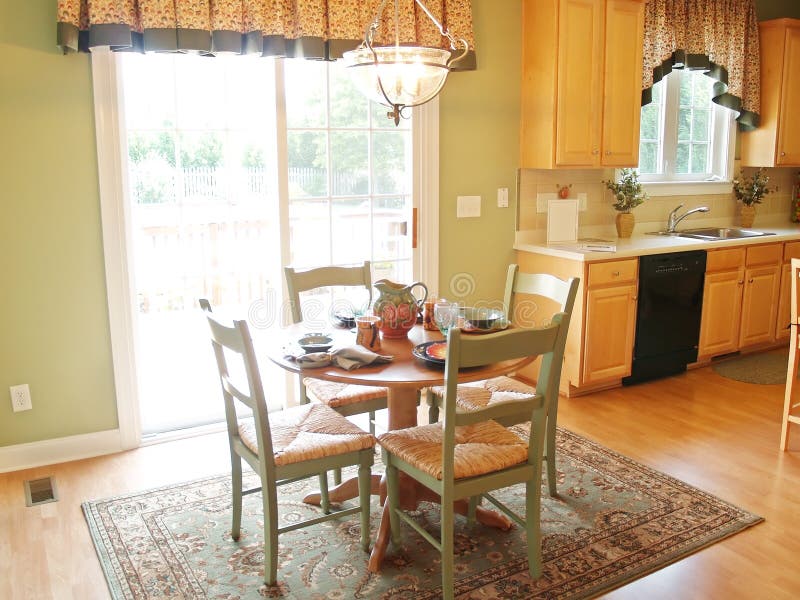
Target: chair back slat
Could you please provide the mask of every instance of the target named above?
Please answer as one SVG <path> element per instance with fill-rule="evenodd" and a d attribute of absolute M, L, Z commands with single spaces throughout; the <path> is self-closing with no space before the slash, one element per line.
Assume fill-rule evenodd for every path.
<path fill-rule="evenodd" d="M 223 387 L 223 391 L 226 392 L 244 404 L 253 411 L 255 408 L 255 404 L 252 396 L 239 390 L 230 378 L 230 376 L 226 374 L 225 376 L 221 375 L 221 382 Z"/>
<path fill-rule="evenodd" d="M 513 359 L 534 354 L 542 355 L 553 350 L 560 328 L 559 324 L 552 324 L 536 329 L 512 329 L 478 337 L 461 337 L 461 352 L 459 362 L 461 368 L 466 368 Z"/>
<path fill-rule="evenodd" d="M 369 295 L 369 302 L 371 306 L 372 292 L 371 267 L 370 261 L 365 261 L 363 265 L 352 267 L 323 267 L 302 271 L 298 271 L 291 267 L 284 267 L 285 278 L 292 316 L 292 322 L 297 323 L 302 321 L 302 310 L 300 302 L 300 293 L 320 288 L 331 287 L 365 287 Z"/>
<path fill-rule="evenodd" d="M 553 275 L 542 273 L 520 273 L 518 265 L 510 264 L 508 270 L 504 298 L 504 309 L 509 318 L 512 319 L 518 309 L 518 294 L 538 296 L 550 300 L 558 306 L 557 312 L 564 312 L 570 315 L 578 291 L 579 279 L 575 278 L 563 280 Z"/>

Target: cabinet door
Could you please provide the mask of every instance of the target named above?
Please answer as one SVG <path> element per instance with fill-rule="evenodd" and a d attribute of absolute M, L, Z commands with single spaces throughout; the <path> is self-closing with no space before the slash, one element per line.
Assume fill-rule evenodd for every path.
<path fill-rule="evenodd" d="M 784 264 L 782 268 L 780 290 L 779 294 L 775 336 L 776 341 L 790 338 L 790 330 L 788 326 L 791 321 L 791 309 L 790 305 L 791 299 L 791 264 Z"/>
<path fill-rule="evenodd" d="M 599 112 L 602 108 L 601 85 L 602 38 L 603 4 L 601 0 L 560 0 L 559 7 L 556 151 L 555 155 L 556 167 L 583 167 L 599 165 Z"/>
<path fill-rule="evenodd" d="M 604 82 L 601 164 L 605 166 L 622 167 L 633 167 L 638 164 L 641 104 L 642 50 L 644 4 L 637 0 L 608 0 L 606 6 Z"/>
<path fill-rule="evenodd" d="M 704 291 L 698 351 L 699 356 L 712 356 L 737 351 L 738 343 L 742 302 L 743 269 L 732 271 L 706 273 Z"/>
<path fill-rule="evenodd" d="M 611 379 L 620 378 L 630 375 L 634 338 L 637 285 L 626 285 L 588 291 L 586 309 L 583 383 L 585 384 Z"/>
<path fill-rule="evenodd" d="M 800 27 L 791 27 L 786 29 L 783 77 L 781 87 L 781 98 L 777 145 L 776 166 L 795 166 L 800 165 L 800 114 L 797 109 L 800 104 Z"/>
<path fill-rule="evenodd" d="M 745 275 L 739 348 L 761 343 L 767 343 L 774 340 L 777 311 L 781 266 L 775 266 L 747 269 Z"/>

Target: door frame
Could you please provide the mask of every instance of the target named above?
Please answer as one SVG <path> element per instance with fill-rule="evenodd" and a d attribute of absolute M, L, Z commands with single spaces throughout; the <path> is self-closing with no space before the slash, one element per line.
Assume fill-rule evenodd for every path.
<path fill-rule="evenodd" d="M 122 450 L 140 446 L 142 439 L 139 409 L 136 357 L 136 322 L 134 274 L 128 266 L 132 246 L 132 233 L 129 204 L 127 164 L 122 158 L 128 155 L 127 142 L 123 133 L 124 100 L 116 55 L 107 47 L 92 47 L 91 54 L 102 233 L 110 333 L 119 431 Z M 413 205 L 419 213 L 418 248 L 414 249 L 412 261 L 421 281 L 431 282 L 434 287 L 438 286 L 439 258 L 439 97 L 415 109 L 412 126 L 413 170 Z M 281 242 L 282 254 L 288 254 L 288 240 Z"/>

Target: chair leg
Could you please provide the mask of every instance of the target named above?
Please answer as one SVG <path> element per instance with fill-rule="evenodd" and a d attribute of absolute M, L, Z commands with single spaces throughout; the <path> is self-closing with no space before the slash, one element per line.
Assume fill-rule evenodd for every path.
<path fill-rule="evenodd" d="M 278 552 L 278 523 L 277 500 L 277 489 L 274 485 L 270 487 L 262 476 L 262 501 L 264 521 L 264 581 L 266 585 L 274 585 L 277 580 Z"/>
<path fill-rule="evenodd" d="M 426 389 L 425 394 L 426 400 L 429 406 L 428 416 L 428 420 L 429 424 L 438 422 L 439 418 L 439 411 L 438 398 L 434 395 L 430 389 Z"/>
<path fill-rule="evenodd" d="M 330 514 L 330 504 L 328 486 L 327 471 L 318 474 L 321 500 L 320 498 L 320 506 L 322 510 L 325 514 Z"/>
<path fill-rule="evenodd" d="M 232 517 L 231 536 L 234 541 L 238 541 L 240 537 L 241 526 L 243 487 L 241 458 L 236 454 L 232 452 L 231 457 L 232 512 Z"/>
<path fill-rule="evenodd" d="M 370 540 L 370 513 L 371 491 L 371 470 L 372 456 L 365 454 L 359 467 L 359 501 L 361 509 L 361 547 L 365 552 L 369 552 Z"/>
<path fill-rule="evenodd" d="M 441 527 L 440 535 L 441 549 L 442 591 L 444 600 L 454 600 L 454 512 L 452 499 L 443 496 L 442 500 L 440 517 Z"/>
<path fill-rule="evenodd" d="M 340 485 L 342 481 L 341 474 L 341 469 L 336 467 L 333 471 L 333 477 L 334 485 Z"/>
<path fill-rule="evenodd" d="M 542 568 L 541 534 L 540 527 L 540 502 L 541 486 L 540 481 L 535 481 L 540 478 L 535 478 L 526 483 L 526 515 L 525 519 L 526 525 L 527 543 L 529 567 L 529 572 L 532 579 L 537 579 L 541 576 Z"/>
<path fill-rule="evenodd" d="M 384 452 L 384 462 L 386 466 L 387 501 L 389 504 L 390 528 L 391 541 L 396 547 L 400 547 L 401 539 L 400 533 L 401 521 L 396 511 L 399 510 L 399 473 L 397 468 L 391 464 L 391 459 L 388 458 L 386 452 Z"/>
<path fill-rule="evenodd" d="M 785 388 L 780 444 L 780 448 L 783 452 L 787 450 L 789 441 L 789 427 L 790 423 L 789 418 L 792 412 L 794 389 L 797 380 L 798 370 L 798 364 L 800 361 L 800 353 L 798 353 L 798 334 L 793 326 L 791 333 L 787 378 Z"/>
<path fill-rule="evenodd" d="M 552 497 L 558 496 L 558 492 L 556 484 L 556 467 L 555 463 L 556 449 L 556 432 L 555 419 L 548 416 L 546 429 L 545 454 L 547 477 L 549 495 Z"/>
<path fill-rule="evenodd" d="M 481 501 L 481 495 L 469 497 L 468 502 L 467 523 L 472 526 L 476 524 L 476 516 L 477 508 Z"/>
<path fill-rule="evenodd" d="M 368 415 L 369 421 L 369 431 L 374 437 L 375 433 L 375 411 L 369 411 Z"/>

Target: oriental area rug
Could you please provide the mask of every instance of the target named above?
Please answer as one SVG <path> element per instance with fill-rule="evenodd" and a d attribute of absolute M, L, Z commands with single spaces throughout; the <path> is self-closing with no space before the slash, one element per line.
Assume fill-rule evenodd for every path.
<path fill-rule="evenodd" d="M 279 537 L 278 585 L 263 586 L 262 520 L 259 494 L 245 496 L 240 542 L 230 540 L 231 500 L 229 476 L 220 476 L 83 504 L 83 510 L 113 598 L 137 599 L 154 598 L 251 599 L 267 597 L 307 599 L 432 599 L 441 597 L 439 553 L 408 526 L 404 527 L 401 548 L 390 545 L 380 575 L 368 572 L 367 555 L 360 550 L 357 514 L 284 534 Z M 518 525 L 506 532 L 456 519 L 456 596 L 463 598 L 590 598 L 629 582 L 761 521 L 760 517 L 561 428 L 557 442 L 558 497 L 552 499 L 542 487 L 543 576 L 534 582 L 528 575 L 525 532 Z M 287 524 L 319 510 L 301 503 L 301 497 L 317 483 L 315 478 L 282 486 L 278 497 L 280 514 Z M 438 505 L 422 504 L 414 517 L 429 531 L 438 532 Z M 510 487 L 497 493 L 500 500 L 524 513 L 524 488 Z M 377 498 L 373 497 L 372 538 L 380 520 Z"/>

